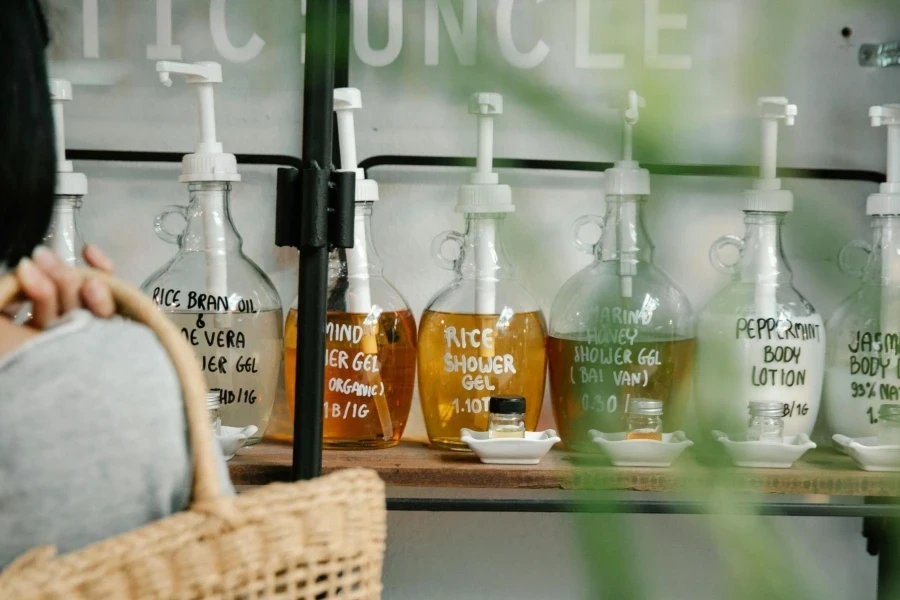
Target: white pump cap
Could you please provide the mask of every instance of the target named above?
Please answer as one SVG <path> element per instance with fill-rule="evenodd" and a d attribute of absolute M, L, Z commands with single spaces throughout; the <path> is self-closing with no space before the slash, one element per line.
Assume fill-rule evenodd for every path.
<path fill-rule="evenodd" d="M 760 177 L 753 182 L 753 189 L 744 192 L 746 202 L 744 210 L 759 212 L 789 212 L 793 210 L 793 192 L 781 189 L 781 181 L 776 175 L 778 131 L 778 121 L 783 119 L 786 126 L 793 126 L 798 113 L 797 106 L 789 103 L 786 97 L 760 97 L 757 101 L 762 130 L 762 144 L 760 170 Z"/>
<path fill-rule="evenodd" d="M 365 178 L 363 169 L 358 168 L 356 148 L 354 117 L 353 112 L 362 107 L 361 95 L 360 90 L 353 88 L 336 88 L 334 92 L 334 110 L 336 114 L 341 158 L 341 171 L 356 171 L 355 196 L 355 202 L 368 202 L 377 201 L 379 197 L 377 182 L 371 179 Z"/>
<path fill-rule="evenodd" d="M 236 157 L 223 151 L 222 144 L 216 140 L 215 112 L 213 84 L 223 82 L 221 64 L 214 62 L 183 63 L 167 61 L 158 61 L 156 67 L 160 80 L 167 88 L 172 85 L 170 74 L 184 74 L 188 83 L 197 86 L 198 96 L 198 109 L 200 124 L 200 139 L 195 148 L 195 153 L 183 156 L 181 183 L 210 181 L 221 182 L 232 182 L 242 180 L 237 171 Z"/>
<path fill-rule="evenodd" d="M 73 99 L 72 85 L 69 81 L 61 79 L 50 79 L 49 87 L 55 130 L 55 140 L 57 159 L 57 170 L 55 194 L 65 196 L 83 196 L 87 194 L 87 180 L 84 174 L 74 172 L 74 167 L 72 162 L 66 159 L 65 132 L 63 102 L 69 101 Z"/>
<path fill-rule="evenodd" d="M 869 116 L 873 127 L 886 126 L 888 130 L 887 155 L 887 182 L 880 184 L 880 191 L 869 196 L 867 202 L 867 215 L 895 215 L 900 214 L 900 104 L 889 104 L 882 106 L 874 106 L 870 108 Z"/>
<path fill-rule="evenodd" d="M 498 175 L 493 172 L 493 117 L 503 113 L 503 102 L 502 95 L 496 93 L 478 92 L 471 96 L 469 102 L 469 113 L 478 116 L 478 140 L 476 170 L 470 177 L 470 184 L 461 186 L 459 191 L 457 211 L 463 213 L 491 213 L 514 212 L 515 208 L 512 202 L 510 186 L 498 184 Z"/>
<path fill-rule="evenodd" d="M 645 99 L 639 96 L 636 91 L 632 90 L 628 92 L 627 108 L 623 111 L 624 126 L 623 133 L 623 160 L 617 162 L 613 168 L 607 169 L 604 173 L 607 195 L 645 196 L 650 194 L 650 180 L 649 171 L 640 167 L 639 163 L 632 158 L 633 148 L 633 126 L 639 121 L 639 109 L 646 107 Z"/>

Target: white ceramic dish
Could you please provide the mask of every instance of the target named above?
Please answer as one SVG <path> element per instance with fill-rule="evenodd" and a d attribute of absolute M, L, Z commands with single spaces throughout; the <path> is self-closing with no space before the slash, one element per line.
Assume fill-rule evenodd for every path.
<path fill-rule="evenodd" d="M 223 426 L 221 428 L 221 434 L 216 436 L 226 461 L 231 460 L 237 451 L 246 444 L 247 440 L 257 432 L 257 427 L 252 425 L 242 428 Z"/>
<path fill-rule="evenodd" d="M 550 429 L 540 432 L 525 432 L 525 438 L 489 438 L 488 432 L 478 432 L 463 428 L 461 432 L 461 440 L 470 447 L 484 464 L 534 465 L 539 463 L 553 445 L 561 441 L 556 431 Z"/>
<path fill-rule="evenodd" d="M 682 431 L 664 434 L 662 441 L 656 440 L 627 440 L 625 432 L 617 433 L 603 433 L 596 430 L 590 430 L 589 434 L 610 460 L 614 466 L 631 467 L 646 467 L 667 468 L 689 447 L 693 444 Z"/>
<path fill-rule="evenodd" d="M 859 468 L 868 471 L 893 472 L 900 471 L 900 445 L 877 445 L 877 437 L 851 438 L 836 433 L 832 438 L 843 450 L 847 454 L 853 458 Z"/>
<path fill-rule="evenodd" d="M 790 468 L 794 462 L 810 449 L 816 448 L 816 444 L 805 433 L 797 436 L 785 436 L 783 442 L 732 440 L 724 433 L 719 431 L 713 431 L 713 435 L 723 446 L 735 465 L 739 467 L 758 468 Z"/>

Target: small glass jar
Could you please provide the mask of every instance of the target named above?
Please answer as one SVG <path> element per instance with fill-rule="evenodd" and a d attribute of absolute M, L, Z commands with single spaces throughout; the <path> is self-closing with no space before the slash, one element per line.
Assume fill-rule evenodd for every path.
<path fill-rule="evenodd" d="M 748 423 L 747 436 L 747 441 L 758 441 L 780 443 L 784 442 L 784 407 L 782 402 L 773 402 L 753 401 L 749 403 L 750 418 Z"/>
<path fill-rule="evenodd" d="M 626 440 L 653 440 L 662 441 L 663 429 L 662 421 L 663 409 L 663 402 L 658 400 L 634 398 L 628 401 L 626 408 Z"/>
<path fill-rule="evenodd" d="M 882 404 L 879 409 L 878 420 L 876 427 L 878 445 L 900 445 L 900 404 Z"/>
<path fill-rule="evenodd" d="M 209 391 L 206 396 L 206 404 L 211 428 L 214 434 L 218 436 L 221 435 L 221 405 L 222 407 L 221 395 L 219 391 Z"/>
<path fill-rule="evenodd" d="M 489 404 L 490 417 L 488 434 L 490 438 L 525 438 L 525 412 L 526 402 L 523 396 L 491 396 Z"/>

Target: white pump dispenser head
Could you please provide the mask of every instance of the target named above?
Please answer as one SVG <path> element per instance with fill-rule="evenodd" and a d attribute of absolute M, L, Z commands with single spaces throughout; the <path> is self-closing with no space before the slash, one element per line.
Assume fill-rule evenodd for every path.
<path fill-rule="evenodd" d="M 757 102 L 762 133 L 762 143 L 760 167 L 760 177 L 753 182 L 753 189 L 744 192 L 746 202 L 745 210 L 760 212 L 789 212 L 793 210 L 793 194 L 788 190 L 782 190 L 780 179 L 776 177 L 778 126 L 779 120 L 784 120 L 785 126 L 793 126 L 798 112 L 797 106 L 789 103 L 786 97 L 759 97 Z"/>
<path fill-rule="evenodd" d="M 900 104 L 891 104 L 871 107 L 869 113 L 872 127 L 887 126 L 887 181 L 881 184 L 879 192 L 869 196 L 867 202 L 867 215 L 900 215 Z"/>
<path fill-rule="evenodd" d="M 83 196 L 87 194 L 87 180 L 84 174 L 74 172 L 74 167 L 72 162 L 66 159 L 64 115 L 63 103 L 73 99 L 72 85 L 69 81 L 61 79 L 50 79 L 49 87 L 55 130 L 55 142 L 57 158 L 57 173 L 55 194 L 59 196 Z"/>
<path fill-rule="evenodd" d="M 340 171 L 355 171 L 356 175 L 355 192 L 355 202 L 368 202 L 377 201 L 379 197 L 377 182 L 371 179 L 366 179 L 363 169 L 358 168 L 355 133 L 354 112 L 362 107 L 362 103 L 360 90 L 353 88 L 339 88 L 334 90 L 334 110 L 336 114 L 341 160 Z"/>
<path fill-rule="evenodd" d="M 633 160 L 633 126 L 639 121 L 639 110 L 646 107 L 645 99 L 638 95 L 636 91 L 632 90 L 628 92 L 627 105 L 623 113 L 623 160 L 617 162 L 613 168 L 607 169 L 604 173 L 607 195 L 645 196 L 650 194 L 650 179 L 648 170 L 640 168 L 639 162 Z"/>
<path fill-rule="evenodd" d="M 469 102 L 469 113 L 478 116 L 478 140 L 476 164 L 476 171 L 470 175 L 470 185 L 460 186 L 457 211 L 463 213 L 493 213 L 514 212 L 515 208 L 512 202 L 510 186 L 498 184 L 498 175 L 493 172 L 493 117 L 503 113 L 503 103 L 502 94 L 479 92 L 472 95 Z"/>
<path fill-rule="evenodd" d="M 185 75 L 188 83 L 196 85 L 198 94 L 198 111 L 200 123 L 200 139 L 195 148 L 195 152 L 184 157 L 182 163 L 182 174 L 179 180 L 185 183 L 210 181 L 221 182 L 234 182 L 242 180 L 237 170 L 236 156 L 224 152 L 222 145 L 216 138 L 215 111 L 213 85 L 223 82 L 221 64 L 214 62 L 183 63 L 167 61 L 158 61 L 156 67 L 161 82 L 168 87 L 172 86 L 171 74 Z"/>

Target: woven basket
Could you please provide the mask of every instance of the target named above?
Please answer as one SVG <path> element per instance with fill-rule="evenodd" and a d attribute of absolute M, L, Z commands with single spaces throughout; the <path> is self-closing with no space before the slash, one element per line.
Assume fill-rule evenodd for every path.
<path fill-rule="evenodd" d="M 308 482 L 272 484 L 234 497 L 223 496 L 213 455 L 213 441 L 205 406 L 206 382 L 193 352 L 170 321 L 139 291 L 112 278 L 108 279 L 120 314 L 151 327 L 170 355 L 181 382 L 194 465 L 192 500 L 190 509 L 144 527 L 59 557 L 52 547 L 39 548 L 26 553 L 0 573 L 0 597 L 21 600 L 168 599 L 201 600 L 249 599 L 310 600 L 319 599 L 366 600 L 380 598 L 386 531 L 385 486 L 374 472 L 358 469 L 343 471 Z M 19 290 L 16 278 L 0 278 L 0 307 L 11 301 Z"/>

